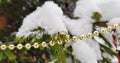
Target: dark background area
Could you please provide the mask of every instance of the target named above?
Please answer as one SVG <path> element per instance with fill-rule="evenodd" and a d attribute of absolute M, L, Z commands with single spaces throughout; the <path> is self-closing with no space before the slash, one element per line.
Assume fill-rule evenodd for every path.
<path fill-rule="evenodd" d="M 78 0 L 0 0 L 0 11 L 3 11 L 7 13 L 9 17 L 9 26 L 13 28 L 11 29 L 15 29 L 13 30 L 17 31 L 21 24 L 24 17 L 36 9 L 36 7 L 41 6 L 43 4 L 44 4 L 45 1 L 53 1 L 59 5 L 63 10 L 64 11 L 66 12 L 63 12 L 68 14 L 68 9 L 65 9 L 65 7 L 68 7 L 73 5 L 73 7 L 69 10 L 72 11 L 73 11 L 74 5 L 73 4 Z"/>

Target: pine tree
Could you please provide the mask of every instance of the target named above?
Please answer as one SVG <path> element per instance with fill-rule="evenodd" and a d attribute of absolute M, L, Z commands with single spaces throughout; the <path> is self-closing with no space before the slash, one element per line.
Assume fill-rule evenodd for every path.
<path fill-rule="evenodd" d="M 65 43 L 61 44 L 63 45 L 55 45 L 52 47 L 49 45 L 50 48 L 44 48 L 41 46 L 37 49 L 31 48 L 31 50 L 27 50 L 24 48 L 21 50 L 16 50 L 18 49 L 12 50 L 12 51 L 8 49 L 4 50 L 5 51 L 0 50 L 0 63 L 5 63 L 3 62 L 12 63 L 47 63 L 51 61 L 55 61 L 55 63 L 67 63 L 66 61 L 66 57 L 70 57 L 72 61 L 72 63 L 80 63 L 80 60 L 76 59 L 72 53 L 72 46 L 70 46 L 66 49 L 68 50 L 64 50 Z M 23 20 L 26 16 L 27 15 L 35 10 L 37 6 L 42 6 L 46 0 L 0 0 L 0 10 L 5 11 L 8 15 L 10 20 L 9 22 L 9 26 L 15 31 L 19 30 L 18 29 L 21 25 Z M 31 35 L 28 37 L 27 38 L 23 37 L 15 37 L 15 34 L 11 33 L 8 35 L 5 34 L 9 32 L 10 31 L 5 32 L 4 31 L 0 31 L 1 32 L 3 33 L 4 32 L 4 34 L 1 34 L 0 37 L 2 37 L 4 38 L 0 38 L 1 39 L 6 38 L 3 40 L 5 44 L 13 44 L 18 45 L 16 44 L 22 43 L 24 45 L 28 43 L 33 44 L 35 42 L 40 43 L 44 41 L 48 43 L 48 42 L 52 40 L 53 41 L 58 41 L 56 40 L 62 41 L 60 40 L 65 41 L 67 38 L 67 36 L 63 34 L 64 35 L 59 34 L 59 33 L 55 35 L 44 34 L 45 30 L 41 28 L 38 28 L 31 31 L 36 31 L 40 32 L 37 34 L 43 34 L 42 37 L 43 38 L 36 38 L 36 35 Z M 76 0 L 52 0 L 56 3 L 61 7 L 65 15 L 66 15 L 71 19 L 79 19 L 79 17 L 75 17 L 73 16 L 73 12 L 75 8 L 75 3 L 78 1 Z M 107 46 L 105 46 L 101 44 L 98 45 L 100 45 L 100 49 L 102 53 L 107 52 L 111 57 L 116 56 L 115 52 L 114 52 L 109 48 L 112 48 L 112 46 L 106 38 L 101 34 L 98 36 L 100 37 L 106 42 Z M 107 25 L 107 21 L 101 22 L 101 17 L 102 17 L 99 13 L 95 12 L 91 18 L 95 20 L 96 22 L 93 23 L 94 28 L 95 26 L 106 27 Z M 98 63 L 102 63 L 102 62 L 106 63 L 110 63 L 112 61 L 108 58 L 103 57 L 103 60 L 99 60 Z M 97 29 L 93 28 L 93 32 L 94 31 Z M 72 36 L 69 32 L 70 37 L 72 37 Z M 53 56 L 52 58 L 50 57 Z"/>

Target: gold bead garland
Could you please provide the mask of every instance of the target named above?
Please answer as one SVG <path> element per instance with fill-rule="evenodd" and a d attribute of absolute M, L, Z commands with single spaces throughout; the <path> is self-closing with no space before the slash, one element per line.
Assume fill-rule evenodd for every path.
<path fill-rule="evenodd" d="M 0 49 L 3 50 L 7 49 L 7 48 L 11 50 L 14 50 L 15 48 L 19 50 L 23 49 L 24 48 L 28 50 L 32 48 L 31 47 L 35 48 L 39 48 L 41 44 L 42 48 L 43 47 L 47 47 L 49 44 L 51 47 L 54 46 L 56 44 L 61 45 L 64 43 L 62 42 L 68 43 L 72 41 L 75 42 L 80 39 L 81 40 L 85 39 L 86 38 L 92 38 L 94 36 L 98 36 L 100 33 L 103 34 L 107 32 L 111 32 L 113 29 L 117 29 L 120 25 L 120 23 L 118 24 L 114 24 L 113 26 L 109 26 L 106 28 L 104 28 L 98 31 L 94 31 L 93 33 L 88 33 L 85 35 L 80 35 L 79 37 L 75 36 L 74 35 L 71 39 L 67 39 L 63 41 L 61 40 L 55 41 L 51 41 L 48 43 L 44 42 L 44 41 L 40 44 L 38 43 L 37 42 L 32 44 L 28 43 L 24 45 L 22 44 L 18 44 L 15 46 L 14 44 L 6 45 L 4 44 L 0 45 Z"/>
<path fill-rule="evenodd" d="M 68 43 L 71 41 L 68 39 L 67 39 L 63 42 Z"/>
<path fill-rule="evenodd" d="M 59 45 L 63 44 L 62 40 L 58 41 L 57 42 L 58 46 Z"/>
<path fill-rule="evenodd" d="M 1 50 L 4 50 L 8 47 L 4 44 L 0 46 Z"/>
<path fill-rule="evenodd" d="M 34 43 L 33 46 L 35 48 L 39 48 L 39 44 L 38 43 Z"/>
<path fill-rule="evenodd" d="M 29 50 L 31 48 L 31 44 L 27 43 L 25 46 L 25 48 Z"/>
<path fill-rule="evenodd" d="M 110 32 L 112 31 L 112 27 L 110 25 L 108 28 L 107 26 L 107 31 Z"/>
<path fill-rule="evenodd" d="M 15 47 L 18 47 L 16 48 L 20 50 L 24 47 L 23 46 L 22 44 L 19 44 Z"/>
<path fill-rule="evenodd" d="M 11 50 L 14 50 L 15 46 L 12 44 L 7 47 Z"/>
<path fill-rule="evenodd" d="M 48 44 L 46 42 L 42 42 L 42 47 L 47 47 Z"/>
<path fill-rule="evenodd" d="M 88 33 L 86 36 L 88 38 L 90 38 L 94 35 L 92 33 Z"/>
<path fill-rule="evenodd" d="M 76 36 L 73 36 L 72 39 L 75 43 L 78 39 Z"/>
<path fill-rule="evenodd" d="M 106 32 L 106 28 L 104 28 L 100 30 L 100 33 L 103 34 Z"/>
<path fill-rule="evenodd" d="M 99 35 L 99 31 L 94 31 L 93 34 L 94 36 L 98 36 Z"/>
<path fill-rule="evenodd" d="M 55 44 L 55 42 L 51 41 L 49 42 L 50 46 L 54 46 Z"/>
<path fill-rule="evenodd" d="M 119 26 L 119 25 L 120 24 L 115 24 L 112 26 L 114 30 L 115 29 Z"/>
<path fill-rule="evenodd" d="M 84 35 L 80 35 L 79 38 L 81 40 L 82 40 L 86 37 Z"/>

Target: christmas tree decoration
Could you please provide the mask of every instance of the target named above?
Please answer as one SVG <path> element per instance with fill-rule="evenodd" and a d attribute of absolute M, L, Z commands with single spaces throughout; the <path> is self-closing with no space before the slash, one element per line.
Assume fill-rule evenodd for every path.
<path fill-rule="evenodd" d="M 102 29 L 101 28 L 100 33 L 102 33 L 102 34 L 106 32 L 106 29 Z"/>
<path fill-rule="evenodd" d="M 31 43 L 30 45 L 29 43 L 25 45 L 25 48 L 29 50 L 31 47 Z"/>
<path fill-rule="evenodd" d="M 60 40 L 61 41 L 57 41 L 58 45 L 60 45 L 64 43 Z"/>
<path fill-rule="evenodd" d="M 21 50 L 23 47 L 23 45 L 22 44 L 18 44 L 17 47 L 17 49 Z"/>
<path fill-rule="evenodd" d="M 76 36 L 73 36 L 72 39 L 75 43 L 78 39 Z"/>
<path fill-rule="evenodd" d="M 118 24 L 115 24 L 112 26 L 114 30 L 115 29 L 118 27 Z"/>
<path fill-rule="evenodd" d="M 42 44 L 42 47 L 47 47 L 48 44 L 46 42 L 42 42 L 41 46 Z"/>
<path fill-rule="evenodd" d="M 86 36 L 87 38 L 91 38 L 92 37 L 92 33 L 88 33 Z"/>
<path fill-rule="evenodd" d="M 17 22 L 15 22 L 9 21 L 12 23 L 7 27 L 10 27 L 10 30 L 12 30 L 11 27 L 14 27 L 16 31 L 13 33 L 9 32 L 8 28 L 3 30 L 0 29 L 0 63 L 118 63 L 120 62 L 118 53 L 120 44 L 119 42 L 120 38 L 120 11 L 119 13 L 120 7 L 120 1 L 118 0 L 105 0 L 107 1 L 101 0 L 90 0 L 92 1 L 86 0 L 54 0 L 48 1 L 44 0 L 39 0 L 31 1 L 33 0 L 23 1 L 25 0 L 18 1 L 10 0 L 9 2 L 5 1 L 0 1 L 1 7 L 0 9 L 5 8 L 10 8 L 10 10 L 6 10 L 6 11 L 11 14 L 8 14 L 8 18 L 10 15 L 10 19 Z M 2 19 L 4 14 L 1 14 L 1 11 L 0 13 L 0 21 L 5 21 L 6 18 Z M 17 11 L 15 12 L 11 12 L 13 8 Z M 12 25 L 16 25 L 15 27 Z"/>
<path fill-rule="evenodd" d="M 15 47 L 16 46 L 12 44 L 7 47 L 11 50 L 14 50 Z"/>
<path fill-rule="evenodd" d="M 39 48 L 39 44 L 38 43 L 34 43 L 33 46 L 35 48 Z"/>
<path fill-rule="evenodd" d="M 80 35 L 79 38 L 81 40 L 82 40 L 86 37 L 84 35 Z"/>
<path fill-rule="evenodd" d="M 70 41 L 70 39 L 66 39 L 65 42 L 65 43 L 69 43 Z"/>
<path fill-rule="evenodd" d="M 49 42 L 50 46 L 54 46 L 55 44 L 55 42 L 51 41 Z"/>
<path fill-rule="evenodd" d="M 79 38 L 76 36 L 71 37 L 73 38 L 68 38 L 64 40 L 58 40 L 57 42 L 55 41 L 49 41 L 49 43 L 46 43 L 44 40 L 43 42 L 39 44 L 40 43 L 34 43 L 33 45 L 29 43 L 25 44 L 26 45 L 19 44 L 16 46 L 14 44 L 8 45 L 1 45 L 1 49 L 2 48 L 1 50 L 4 50 L 8 47 L 11 51 L 12 50 L 16 47 L 19 49 L 22 49 L 24 47 L 29 50 L 31 47 L 37 48 L 41 47 L 39 46 L 42 45 L 42 47 L 47 47 L 48 45 L 53 46 L 57 44 L 58 43 L 60 45 L 65 44 L 62 42 L 68 43 L 72 41 L 76 42 L 77 41 L 80 39 L 81 40 L 94 37 L 94 36 L 98 36 L 100 33 L 103 34 L 106 32 L 107 33 L 108 32 L 112 32 L 112 30 L 117 30 L 118 26 L 119 28 L 120 26 L 117 25 L 119 24 L 114 24 L 113 27 L 109 26 L 98 31 L 93 31 L 93 33 L 88 33 L 85 35 L 80 35 Z M 107 32 L 107 30 L 108 30 L 108 31 Z"/>
<path fill-rule="evenodd" d="M 98 36 L 99 35 L 99 31 L 94 31 L 93 34 L 94 36 Z"/>
<path fill-rule="evenodd" d="M 110 25 L 108 28 L 107 26 L 107 31 L 111 32 L 112 31 L 112 27 Z"/>
<path fill-rule="evenodd" d="M 3 45 L 0 46 L 1 50 L 5 50 L 7 47 L 7 46 L 3 44 Z"/>

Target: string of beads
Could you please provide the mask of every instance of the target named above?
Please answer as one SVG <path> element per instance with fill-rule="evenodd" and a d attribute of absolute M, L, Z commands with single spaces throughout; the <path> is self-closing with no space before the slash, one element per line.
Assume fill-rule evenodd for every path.
<path fill-rule="evenodd" d="M 28 43 L 24 45 L 22 44 L 17 44 L 16 46 L 13 44 L 6 45 L 4 44 L 0 45 L 0 49 L 2 50 L 6 50 L 7 48 L 11 50 L 14 50 L 15 48 L 19 50 L 23 49 L 24 48 L 28 49 L 27 50 L 31 49 L 31 47 L 35 48 L 39 48 L 40 46 L 45 47 L 49 46 L 48 45 L 52 47 L 53 46 L 56 44 L 61 45 L 63 44 L 63 42 L 67 43 L 73 41 L 71 42 L 75 42 L 80 39 L 81 40 L 85 39 L 86 38 L 91 38 L 95 36 L 98 36 L 99 34 L 103 34 L 107 32 L 110 32 L 114 29 L 118 29 L 116 28 L 120 27 L 120 23 L 116 24 L 115 24 L 111 26 L 109 26 L 106 28 L 104 28 L 98 31 L 94 31 L 93 33 L 88 33 L 85 35 L 80 35 L 79 37 L 75 36 L 72 37 L 72 38 L 64 40 L 65 41 L 59 40 L 61 41 L 49 41 L 49 43 L 44 42 L 44 41 L 41 43 L 37 43 L 37 42 L 33 44 Z"/>

